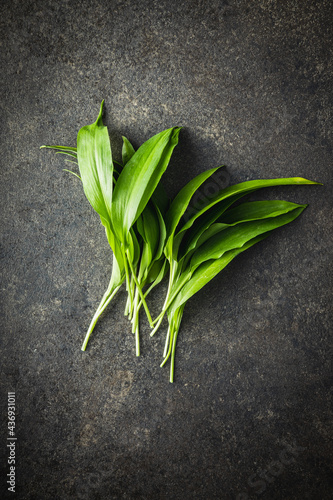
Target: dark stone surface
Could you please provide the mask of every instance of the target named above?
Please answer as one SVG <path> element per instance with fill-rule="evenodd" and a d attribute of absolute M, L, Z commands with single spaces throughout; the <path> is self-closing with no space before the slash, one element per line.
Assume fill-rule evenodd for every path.
<path fill-rule="evenodd" d="M 333 9 L 330 0 L 316 1 L 146 1 L 95 1 L 3 0 L 1 6 L 1 259 L 2 266 L 1 403 L 1 452 L 6 460 L 7 391 L 17 391 L 17 495 L 18 499 L 232 499 L 259 498 L 289 500 L 332 498 L 332 351 L 331 334 L 332 310 L 332 51 Z M 95 120 L 101 99 L 106 99 L 106 116 L 115 155 L 119 157 L 122 133 L 137 145 L 167 126 L 183 125 L 180 142 L 164 181 L 171 196 L 194 175 L 224 162 L 233 182 L 257 178 L 300 176 L 323 182 L 325 187 L 291 187 L 267 190 L 259 195 L 310 204 L 300 219 L 241 256 L 187 305 L 179 338 L 175 385 L 168 384 L 168 369 L 159 369 L 165 329 L 150 341 L 148 324 L 142 320 L 142 357 L 136 360 L 134 341 L 123 313 L 125 293 L 121 292 L 98 325 L 86 353 L 79 351 L 83 336 L 110 274 L 111 257 L 101 225 L 87 202 L 77 180 L 63 172 L 64 160 L 38 148 L 45 143 L 75 144 L 78 128 Z M 6 491 L 5 477 L 9 468 L 3 460 L 1 499 L 14 496 Z M 161 305 L 164 291 L 161 287 L 150 304 L 155 311 Z"/>

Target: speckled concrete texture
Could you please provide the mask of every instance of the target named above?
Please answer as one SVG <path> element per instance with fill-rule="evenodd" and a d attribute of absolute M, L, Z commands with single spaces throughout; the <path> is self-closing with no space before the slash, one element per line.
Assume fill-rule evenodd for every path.
<path fill-rule="evenodd" d="M 212 499 L 325 500 L 333 498 L 332 393 L 332 91 L 333 3 L 329 0 L 262 0 L 160 1 L 82 0 L 3 0 L 1 4 L 1 199 L 1 444 L 2 465 L 1 498 L 44 500 L 133 500 L 208 500 Z M 122 133 L 137 146 L 155 133 L 173 125 L 183 125 L 179 143 L 163 183 L 172 197 L 192 176 L 224 163 L 233 183 L 256 178 L 302 176 L 325 183 L 321 186 L 267 189 L 256 198 L 279 198 L 310 205 L 298 220 L 240 256 L 187 304 L 179 337 L 174 385 L 168 383 L 168 368 L 160 369 L 166 326 L 151 340 L 147 323 L 142 319 L 141 357 L 136 359 L 134 340 L 123 314 L 126 293 L 121 291 L 100 321 L 85 353 L 79 350 L 89 321 L 108 282 L 112 257 L 100 222 L 86 200 L 78 180 L 63 171 L 64 159 L 38 147 L 46 143 L 75 145 L 78 128 L 94 121 L 103 98 L 115 158 L 119 158 Z M 16 495 L 7 491 L 7 391 L 17 392 Z M 155 313 L 163 302 L 163 285 L 149 302 Z"/>

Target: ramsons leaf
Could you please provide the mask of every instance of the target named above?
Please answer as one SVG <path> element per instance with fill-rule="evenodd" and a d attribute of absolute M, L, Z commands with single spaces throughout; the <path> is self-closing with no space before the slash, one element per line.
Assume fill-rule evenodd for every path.
<path fill-rule="evenodd" d="M 78 133 L 77 142 L 77 152 L 80 174 L 82 181 L 85 194 L 88 200 L 96 212 L 100 215 L 102 223 L 106 226 L 111 224 L 111 209 L 113 186 L 113 166 L 109 136 L 107 127 L 103 125 L 102 118 L 103 105 L 104 101 L 102 101 L 99 114 L 95 123 L 81 128 Z"/>
<path fill-rule="evenodd" d="M 228 228 L 223 228 L 223 230 L 209 239 L 194 252 L 190 262 L 191 269 L 195 270 L 201 263 L 211 259 L 218 259 L 226 252 L 241 247 L 249 241 L 266 232 L 271 231 L 292 221 L 301 214 L 306 205 L 299 205 L 287 213 L 276 217 L 265 218 L 260 220 L 255 220 L 246 222 L 242 222 Z"/>
<path fill-rule="evenodd" d="M 216 204 L 235 195 L 244 195 L 262 188 L 269 187 L 287 185 L 301 185 L 320 184 L 320 183 L 312 181 L 299 177 L 295 177 L 291 178 L 262 179 L 243 182 L 235 185 L 230 186 L 222 190 L 204 204 L 202 208 L 189 219 L 180 230 L 179 233 L 184 231 L 190 228 L 198 217 L 199 217 Z"/>
<path fill-rule="evenodd" d="M 172 251 L 173 235 L 180 220 L 187 208 L 192 197 L 197 190 L 206 180 L 218 170 L 219 167 L 208 170 L 198 175 L 182 188 L 173 201 L 166 215 L 165 220 L 167 236 L 166 251 L 170 255 Z"/>
<path fill-rule="evenodd" d="M 125 244 L 127 240 L 127 235 L 129 230 L 142 212 L 154 192 L 161 177 L 167 167 L 174 148 L 178 142 L 178 136 L 181 128 L 175 127 L 164 131 L 156 135 L 147 141 L 138 149 L 125 166 L 120 174 L 115 187 L 112 203 L 111 212 L 111 217 L 114 231 L 119 239 Z"/>
<path fill-rule="evenodd" d="M 185 283 L 168 309 L 168 316 L 172 317 L 176 310 L 183 305 L 196 293 L 210 281 L 228 265 L 235 257 L 255 244 L 266 238 L 271 233 L 267 232 L 247 241 L 242 247 L 233 249 L 225 252 L 220 258 L 208 260 L 199 266 L 194 272 L 190 279 Z"/>

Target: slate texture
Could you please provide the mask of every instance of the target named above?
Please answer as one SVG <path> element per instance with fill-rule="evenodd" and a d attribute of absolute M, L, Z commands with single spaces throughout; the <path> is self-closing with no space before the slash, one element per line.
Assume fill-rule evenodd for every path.
<path fill-rule="evenodd" d="M 1 441 L 2 467 L 1 498 L 44 500 L 90 499 L 195 500 L 217 499 L 324 500 L 332 498 L 332 269 L 332 85 L 333 7 L 331 1 L 271 0 L 109 1 L 5 0 L 1 2 L 1 325 Z M 75 145 L 78 128 L 94 121 L 103 98 L 115 158 L 119 159 L 122 133 L 137 146 L 162 129 L 175 125 L 184 126 L 164 183 L 171 197 L 195 174 L 225 163 L 230 183 L 259 178 L 301 176 L 325 183 L 321 186 L 267 189 L 256 198 L 279 198 L 310 205 L 298 220 L 234 260 L 226 270 L 187 304 L 179 337 L 174 385 L 168 383 L 168 368 L 159 369 L 166 327 L 151 341 L 147 322 L 142 319 L 142 357 L 136 359 L 134 340 L 124 315 L 125 291 L 121 292 L 100 321 L 85 353 L 79 350 L 89 321 L 108 282 L 112 257 L 98 218 L 85 199 L 79 181 L 62 170 L 67 167 L 62 158 L 38 147 L 46 143 Z M 16 495 L 7 491 L 7 391 L 16 392 Z M 162 285 L 150 302 L 153 312 L 161 306 L 165 289 Z"/>

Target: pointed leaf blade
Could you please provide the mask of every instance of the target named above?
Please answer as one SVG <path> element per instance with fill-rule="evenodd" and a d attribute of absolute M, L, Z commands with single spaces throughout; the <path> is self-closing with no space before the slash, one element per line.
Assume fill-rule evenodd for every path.
<path fill-rule="evenodd" d="M 172 317 L 175 312 L 180 306 L 185 304 L 189 299 L 210 281 L 220 272 L 239 254 L 267 237 L 270 233 L 269 232 L 258 236 L 247 242 L 243 247 L 230 250 L 223 254 L 219 259 L 207 261 L 200 265 L 178 293 L 168 310 L 168 316 Z"/>
<path fill-rule="evenodd" d="M 181 229 L 179 233 L 186 230 L 192 226 L 195 220 L 216 204 L 235 195 L 244 195 L 262 188 L 286 185 L 322 185 L 320 183 L 299 177 L 295 177 L 291 178 L 286 178 L 264 179 L 255 180 L 243 182 L 226 188 L 220 191 L 217 195 L 212 198 L 195 214 L 191 217 Z"/>
<path fill-rule="evenodd" d="M 123 141 L 122 152 L 122 157 L 123 165 L 126 165 L 130 159 L 131 159 L 135 152 L 134 148 L 128 139 L 124 136 L 122 136 Z"/>
<path fill-rule="evenodd" d="M 102 118 L 103 105 L 104 101 L 102 101 L 99 114 L 96 122 L 90 125 L 82 127 L 79 131 L 77 139 L 77 148 L 79 168 L 85 194 L 88 200 L 94 209 L 99 214 L 104 225 L 106 223 L 110 224 L 111 216 L 111 208 L 113 184 L 113 166 L 110 141 L 107 127 L 103 125 Z"/>
<path fill-rule="evenodd" d="M 196 269 L 201 263 L 211 259 L 218 259 L 226 252 L 233 249 L 242 247 L 248 241 L 264 233 L 272 230 L 291 222 L 301 214 L 307 205 L 298 205 L 298 208 L 294 208 L 289 212 L 280 216 L 240 223 L 225 229 L 208 240 L 194 252 L 190 262 L 192 270 Z"/>
<path fill-rule="evenodd" d="M 129 230 L 142 212 L 152 195 L 162 175 L 167 167 L 174 148 L 178 144 L 179 126 L 166 130 L 154 136 L 143 144 L 135 153 L 131 158 L 122 171 L 117 181 L 114 191 L 111 213 L 114 230 L 121 241 L 126 242 L 126 238 Z"/>
<path fill-rule="evenodd" d="M 181 218 L 185 212 L 189 204 L 192 197 L 197 190 L 207 179 L 217 171 L 221 167 L 217 167 L 209 170 L 200 174 L 193 179 L 182 188 L 173 201 L 166 215 L 165 221 L 166 225 L 167 234 L 167 238 L 171 239 Z"/>

